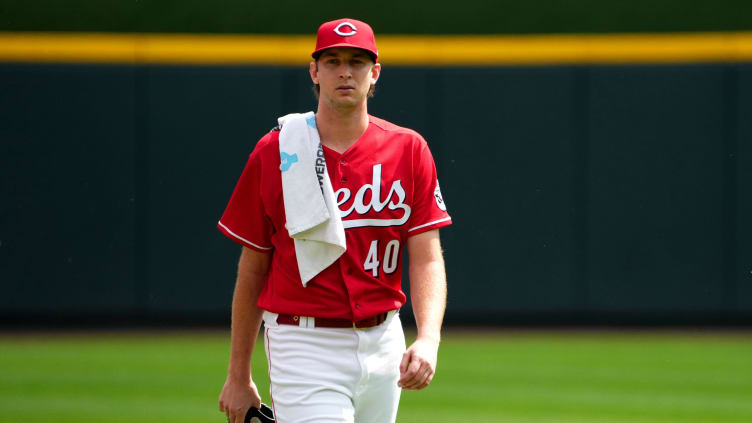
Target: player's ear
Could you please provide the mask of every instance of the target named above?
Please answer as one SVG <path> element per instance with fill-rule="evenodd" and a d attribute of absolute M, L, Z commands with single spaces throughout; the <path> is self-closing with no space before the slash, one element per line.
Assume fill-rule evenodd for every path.
<path fill-rule="evenodd" d="M 318 62 L 314 61 L 310 63 L 309 67 L 309 71 L 312 81 L 314 84 L 318 84 L 318 68 L 317 63 Z"/>
<path fill-rule="evenodd" d="M 372 68 L 371 71 L 371 80 L 374 85 L 377 81 L 380 75 L 381 68 L 381 64 L 379 63 L 375 63 Z"/>

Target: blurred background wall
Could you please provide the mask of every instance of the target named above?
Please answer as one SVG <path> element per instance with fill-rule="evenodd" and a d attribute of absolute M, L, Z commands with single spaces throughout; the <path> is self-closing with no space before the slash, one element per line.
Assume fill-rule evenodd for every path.
<path fill-rule="evenodd" d="M 382 46 L 384 70 L 369 112 L 424 134 L 435 156 L 442 190 L 455 224 L 442 231 L 449 282 L 448 324 L 748 324 L 752 322 L 752 65 L 752 4 L 744 1 L 698 2 L 463 2 L 462 6 L 425 1 L 344 7 L 306 3 L 196 2 L 18 2 L 1 0 L 0 11 L 0 318 L 9 325 L 70 323 L 227 323 L 239 248 L 214 229 L 254 143 L 285 113 L 315 109 L 306 62 L 318 24 L 347 15 L 371 22 L 379 40 L 402 33 L 393 45 L 425 44 L 419 57 Z M 286 34 L 306 34 L 299 59 L 254 58 L 265 43 L 257 34 L 270 34 L 270 45 L 287 46 Z M 196 33 L 181 48 L 140 55 L 155 33 Z M 232 60 L 221 54 L 220 41 L 209 33 L 250 34 L 251 44 L 241 34 Z M 432 42 L 451 42 L 455 49 L 445 49 L 440 66 L 431 58 Z M 474 34 L 491 38 L 441 38 L 452 34 Z M 462 54 L 487 41 L 489 50 Z M 497 34 L 553 34 L 557 36 L 513 35 L 499 40 Z"/>

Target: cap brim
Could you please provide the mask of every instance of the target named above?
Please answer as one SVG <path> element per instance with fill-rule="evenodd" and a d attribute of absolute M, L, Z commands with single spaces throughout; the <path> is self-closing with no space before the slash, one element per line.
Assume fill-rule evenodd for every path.
<path fill-rule="evenodd" d="M 339 43 L 324 47 L 314 51 L 311 55 L 316 60 L 320 54 L 325 50 L 338 47 L 347 47 L 359 49 L 364 51 L 370 55 L 376 63 L 378 56 L 377 52 L 372 51 L 359 46 L 348 43 Z"/>

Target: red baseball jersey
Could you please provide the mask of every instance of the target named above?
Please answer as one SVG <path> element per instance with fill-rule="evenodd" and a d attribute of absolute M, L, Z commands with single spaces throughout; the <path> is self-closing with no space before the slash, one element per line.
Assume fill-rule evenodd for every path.
<path fill-rule="evenodd" d="M 440 193 L 434 161 L 426 142 L 417 132 L 398 126 L 370 115 L 368 128 L 352 147 L 341 154 L 323 146 L 327 168 L 345 229 L 347 250 L 338 260 L 315 277 L 304 287 L 300 279 L 293 240 L 287 232 L 280 169 L 279 131 L 271 131 L 260 140 L 251 154 L 218 227 L 229 239 L 254 250 L 272 253 L 271 268 L 258 302 L 259 307 L 270 312 L 328 318 L 342 318 L 356 321 L 387 311 L 398 309 L 405 303 L 406 298 L 401 288 L 402 262 L 401 253 L 409 236 L 450 225 L 451 221 Z"/>

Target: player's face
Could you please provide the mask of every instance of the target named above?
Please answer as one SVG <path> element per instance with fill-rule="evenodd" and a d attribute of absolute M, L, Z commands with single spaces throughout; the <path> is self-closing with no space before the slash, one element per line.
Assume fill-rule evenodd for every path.
<path fill-rule="evenodd" d="M 319 84 L 320 90 L 320 101 L 325 101 L 337 108 L 351 108 L 364 103 L 371 85 L 375 84 L 380 72 L 380 65 L 374 63 L 370 56 L 362 50 L 348 47 L 339 47 L 325 50 L 319 57 L 317 61 L 311 64 L 310 69 L 311 77 L 314 83 Z"/>

